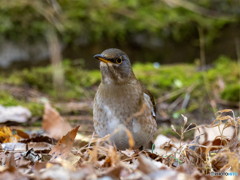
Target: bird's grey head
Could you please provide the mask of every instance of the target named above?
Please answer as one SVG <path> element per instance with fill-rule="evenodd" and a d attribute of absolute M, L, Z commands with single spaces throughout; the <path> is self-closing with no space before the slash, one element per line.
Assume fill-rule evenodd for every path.
<path fill-rule="evenodd" d="M 104 51 L 100 54 L 95 55 L 94 57 L 100 61 L 100 68 L 102 76 L 102 82 L 107 84 L 112 83 L 118 84 L 131 83 L 131 81 L 136 79 L 132 70 L 131 64 L 129 59 L 126 53 L 121 50 L 115 48 L 111 48 Z"/>

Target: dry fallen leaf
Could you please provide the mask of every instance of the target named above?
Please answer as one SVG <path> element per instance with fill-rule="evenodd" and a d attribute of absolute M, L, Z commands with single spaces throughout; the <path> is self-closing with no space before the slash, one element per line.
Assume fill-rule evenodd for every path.
<path fill-rule="evenodd" d="M 220 136 L 222 131 L 222 135 L 225 136 L 230 139 L 233 137 L 234 132 L 234 128 L 232 127 L 228 127 L 223 130 L 223 129 L 225 125 L 226 124 L 220 124 L 219 126 L 213 127 L 209 127 L 205 125 L 200 126 L 199 131 L 196 130 L 194 136 L 195 137 L 199 136 L 199 135 L 203 134 L 203 136 L 200 136 L 199 143 L 203 143 L 205 141 L 213 141 L 216 136 Z"/>
<path fill-rule="evenodd" d="M 69 123 L 61 117 L 57 110 L 51 107 L 51 106 L 49 103 L 45 103 L 44 110 L 43 121 L 42 126 L 43 128 L 47 133 L 50 137 L 54 138 L 59 139 L 68 132 L 72 129 Z"/>
<path fill-rule="evenodd" d="M 142 171 L 143 173 L 148 174 L 149 174 L 158 170 L 158 168 L 153 164 L 151 159 L 144 156 L 145 155 L 140 155 L 138 159 L 139 163 L 138 169 Z"/>
<path fill-rule="evenodd" d="M 73 129 L 73 130 L 69 132 L 58 141 L 58 142 L 53 148 L 50 152 L 49 154 L 53 156 L 52 157 L 50 161 L 52 161 L 57 158 L 61 158 L 63 159 L 67 158 L 73 146 L 74 142 L 74 140 L 76 136 L 79 126 L 77 126 L 77 127 Z"/>
<path fill-rule="evenodd" d="M 23 139 L 18 141 L 22 143 L 37 142 L 45 142 L 49 144 L 56 144 L 58 141 L 54 139 L 47 136 L 39 135 L 33 135 L 35 136 L 28 139 Z"/>
<path fill-rule="evenodd" d="M 17 132 L 18 136 L 19 136 L 24 139 L 29 139 L 30 137 L 28 134 L 20 130 L 17 130 Z"/>
<path fill-rule="evenodd" d="M 25 166 L 31 163 L 31 162 L 23 157 L 21 153 L 8 153 L 0 152 L 0 159 L 1 165 L 9 168 L 12 167 L 20 167 Z"/>
<path fill-rule="evenodd" d="M 35 152 L 40 153 L 40 152 L 43 153 L 49 153 L 51 150 L 53 146 L 54 145 L 44 142 L 29 142 L 28 145 L 28 149 L 32 149 L 30 148 L 34 149 Z"/>
<path fill-rule="evenodd" d="M 11 129 L 9 127 L 3 126 L 5 127 L 0 128 L 0 139 L 1 143 L 16 142 L 18 142 L 19 138 L 20 139 L 17 135 L 13 135 Z"/>
<path fill-rule="evenodd" d="M 0 179 L 81 179 L 130 179 L 134 180 L 139 179 L 192 179 L 190 180 L 204 179 L 208 180 L 213 179 L 221 179 L 224 177 L 211 177 L 208 173 L 212 171 L 219 172 L 227 172 L 231 167 L 231 172 L 238 172 L 240 175 L 239 166 L 239 152 L 240 142 L 236 136 L 229 138 L 225 133 L 212 136 L 206 132 L 213 140 L 206 139 L 203 143 L 199 143 L 197 138 L 189 144 L 183 141 L 177 140 L 173 138 L 169 139 L 160 134 L 154 142 L 155 144 L 154 154 L 145 149 L 141 151 L 128 149 L 124 151 L 117 151 L 112 145 L 105 142 L 109 142 L 109 134 L 103 138 L 95 138 L 94 134 L 88 136 L 87 142 L 82 142 L 83 136 L 79 135 L 80 140 L 76 141 L 77 137 L 77 132 L 82 130 L 78 127 L 70 131 L 57 142 L 55 139 L 42 135 L 38 132 L 29 136 L 20 131 L 18 133 L 21 139 L 16 143 L 1 143 L 2 150 L 0 153 Z M 229 132 L 234 131 L 230 127 L 235 125 L 234 118 L 229 117 L 232 122 L 223 127 L 219 125 L 220 131 Z M 11 134 L 11 129 L 5 129 L 1 134 Z M 134 146 L 130 133 L 129 137 L 130 141 L 130 147 Z M 216 121 L 221 121 L 227 117 L 219 117 Z M 162 154 L 157 153 L 157 149 L 162 150 Z M 207 129 L 215 130 L 206 125 Z M 173 126 L 172 130 L 177 130 Z M 1 136 L 4 140 L 6 136 Z"/>

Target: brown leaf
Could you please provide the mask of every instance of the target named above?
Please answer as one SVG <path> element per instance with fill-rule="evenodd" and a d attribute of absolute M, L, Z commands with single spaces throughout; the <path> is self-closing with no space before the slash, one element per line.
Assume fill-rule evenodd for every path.
<path fill-rule="evenodd" d="M 63 159 L 67 158 L 67 157 L 69 154 L 73 146 L 74 142 L 74 140 L 76 136 L 79 126 L 77 126 L 77 127 L 73 129 L 73 130 L 69 132 L 58 141 L 57 145 L 54 146 L 52 150 L 51 150 L 49 154 L 53 156 L 52 157 L 50 161 L 52 161 L 57 158 L 61 158 Z"/>
<path fill-rule="evenodd" d="M 54 139 L 47 136 L 38 135 L 34 135 L 34 137 L 27 139 L 20 140 L 18 141 L 22 143 L 37 142 L 45 142 L 49 144 L 56 144 L 58 141 Z"/>
<path fill-rule="evenodd" d="M 50 144 L 45 142 L 29 142 L 28 145 L 28 149 L 32 149 L 30 148 L 34 149 L 35 152 L 40 153 L 40 152 L 43 153 L 43 152 L 45 153 L 49 153 L 51 150 L 53 146 L 53 145 Z"/>
<path fill-rule="evenodd" d="M 121 172 L 123 169 L 123 167 L 121 166 L 119 166 L 113 169 L 109 169 L 111 170 L 107 173 L 108 175 L 109 176 L 113 178 L 111 179 L 117 179 L 115 178 L 120 179 Z"/>
<path fill-rule="evenodd" d="M 47 162 L 37 162 L 33 167 L 32 169 L 35 171 L 39 172 L 40 170 L 46 168 L 46 166 Z"/>
<path fill-rule="evenodd" d="M 6 166 L 8 167 L 12 166 L 10 167 L 21 167 L 29 165 L 32 162 L 28 160 L 24 158 L 24 157 L 21 153 L 9 153 L 0 152 L 0 158 L 1 164 Z M 12 154 L 14 155 L 14 157 L 10 157 L 12 156 Z M 9 164 L 10 162 L 10 166 Z M 11 159 L 12 158 L 14 159 Z"/>
<path fill-rule="evenodd" d="M 20 130 L 17 130 L 17 132 L 18 136 L 19 136 L 24 139 L 29 139 L 30 138 L 28 134 Z"/>
<path fill-rule="evenodd" d="M 20 153 L 15 153 L 14 155 L 17 168 L 18 167 L 26 167 L 31 164 L 32 164 L 32 161 L 28 159 L 25 158 L 24 155 L 23 155 Z M 27 150 L 25 153 L 28 152 Z"/>
<path fill-rule="evenodd" d="M 17 179 L 26 179 L 28 178 L 23 178 L 23 176 L 20 172 L 19 174 L 18 168 L 17 169 L 16 166 L 18 167 L 18 163 L 17 162 L 17 166 L 15 161 L 15 160 L 19 153 L 14 153 L 16 154 L 10 153 L 6 153 L 6 154 L 2 152 L 1 153 L 1 160 L 3 160 L 2 157 L 2 155 L 6 156 L 4 157 L 4 161 L 2 161 L 2 165 L 3 165 L 4 165 L 4 169 L 3 167 L 2 169 L 1 167 L 0 179 L 14 180 Z M 1 165 L 2 168 L 3 166 L 2 167 Z"/>
<path fill-rule="evenodd" d="M 44 110 L 43 121 L 42 126 L 43 128 L 47 133 L 50 137 L 54 138 L 59 139 L 68 132 L 72 129 L 70 125 L 67 121 L 63 119 L 57 111 L 56 109 L 52 108 L 50 104 L 49 103 L 45 103 Z"/>
<path fill-rule="evenodd" d="M 13 153 L 11 153 L 7 156 L 6 157 L 5 162 L 5 166 L 10 167 L 8 168 L 12 167 L 16 167 L 15 158 Z"/>
<path fill-rule="evenodd" d="M 147 174 L 149 174 L 158 170 L 158 168 L 152 163 L 152 159 L 151 161 L 150 159 L 145 157 L 146 156 L 140 155 L 138 159 L 139 160 L 139 164 L 138 169 L 144 173 Z"/>
<path fill-rule="evenodd" d="M 0 141 L 3 143 L 14 142 L 18 142 L 19 138 L 20 139 L 17 135 L 13 135 L 11 129 L 9 127 L 3 126 L 5 127 L 0 128 Z"/>
<path fill-rule="evenodd" d="M 176 171 L 178 172 L 187 173 L 185 174 L 190 174 L 190 175 L 194 173 L 195 170 L 197 170 L 196 167 L 193 166 L 189 163 L 187 162 L 182 165 L 176 168 Z"/>

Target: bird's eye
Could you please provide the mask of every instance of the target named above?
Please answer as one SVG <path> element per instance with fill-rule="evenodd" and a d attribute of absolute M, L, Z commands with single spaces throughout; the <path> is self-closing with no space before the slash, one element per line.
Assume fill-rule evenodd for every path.
<path fill-rule="evenodd" d="M 116 60 L 117 65 L 118 64 L 121 64 L 122 62 L 122 57 L 118 57 Z"/>

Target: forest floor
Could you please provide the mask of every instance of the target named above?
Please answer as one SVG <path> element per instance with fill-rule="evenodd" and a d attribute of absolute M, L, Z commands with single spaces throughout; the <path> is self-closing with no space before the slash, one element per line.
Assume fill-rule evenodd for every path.
<path fill-rule="evenodd" d="M 41 127 L 8 125 L 1 127 L 0 132 L 1 149 L 0 154 L 1 167 L 0 174 L 0 179 L 104 179 L 108 180 L 115 179 L 191 179 L 231 179 L 235 177 L 240 179 L 238 175 L 239 171 L 239 150 L 240 142 L 237 135 L 238 127 L 240 119 L 233 116 L 225 116 L 224 113 L 234 113 L 229 109 L 218 112 L 218 116 L 212 125 L 194 125 L 194 128 L 189 129 L 187 117 L 183 116 L 183 124 L 178 132 L 173 125 L 171 127 L 172 131 L 180 137 L 178 138 L 173 137 L 169 138 L 160 134 L 153 140 L 154 144 L 152 149 L 139 150 L 134 148 L 134 141 L 130 133 L 129 138 L 129 144 L 130 148 L 119 152 L 115 147 L 109 145 L 109 140 L 110 134 L 101 139 L 93 133 L 93 129 L 84 127 L 84 123 L 81 122 L 82 116 L 79 116 L 79 121 L 70 124 L 65 118 L 61 117 L 57 110 L 52 107 L 48 102 L 45 101 L 43 119 Z M 183 140 L 186 133 L 194 130 L 205 133 L 194 134 L 193 140 Z M 82 109 L 86 104 L 81 103 L 77 105 Z M 69 103 L 68 107 L 75 107 L 77 106 Z M 91 116 L 83 118 L 92 121 Z M 218 173 L 223 173 L 220 177 Z M 223 124 L 224 119 L 227 122 Z"/>

